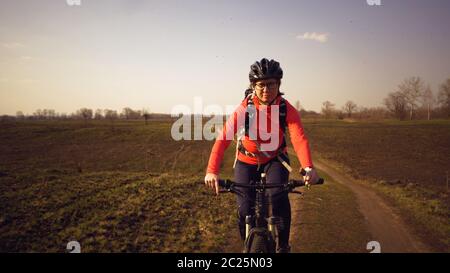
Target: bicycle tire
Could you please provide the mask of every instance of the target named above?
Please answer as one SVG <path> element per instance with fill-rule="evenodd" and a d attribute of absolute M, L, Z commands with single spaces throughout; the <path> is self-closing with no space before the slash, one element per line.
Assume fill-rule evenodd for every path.
<path fill-rule="evenodd" d="M 249 253 L 269 253 L 267 238 L 264 237 L 266 236 L 256 235 L 253 239 L 252 243 L 250 246 Z"/>
<path fill-rule="evenodd" d="M 276 251 L 276 247 L 275 243 L 272 238 L 271 235 L 267 229 L 259 228 L 253 228 L 250 232 L 249 236 L 246 241 L 246 247 L 245 252 L 250 253 L 275 253 Z"/>

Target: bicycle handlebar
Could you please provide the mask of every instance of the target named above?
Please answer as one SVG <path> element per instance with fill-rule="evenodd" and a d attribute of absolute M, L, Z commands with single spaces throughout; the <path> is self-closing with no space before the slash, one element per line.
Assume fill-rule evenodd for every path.
<path fill-rule="evenodd" d="M 220 187 L 224 188 L 228 191 L 232 190 L 235 187 L 245 188 L 256 189 L 265 189 L 282 188 L 292 190 L 295 188 L 305 186 L 305 182 L 302 180 L 290 180 L 286 183 L 272 183 L 263 185 L 257 184 L 248 184 L 238 183 L 228 179 L 224 180 L 220 179 L 218 182 Z M 314 183 L 314 185 L 324 184 L 324 179 L 320 178 L 317 183 Z"/>

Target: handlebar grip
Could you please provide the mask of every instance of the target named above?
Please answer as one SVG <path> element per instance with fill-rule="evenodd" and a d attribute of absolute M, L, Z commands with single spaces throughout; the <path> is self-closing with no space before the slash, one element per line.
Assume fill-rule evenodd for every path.
<path fill-rule="evenodd" d="M 306 170 L 303 168 L 301 168 L 300 173 L 303 177 L 304 176 L 306 175 Z"/>
<path fill-rule="evenodd" d="M 219 179 L 218 183 L 220 187 L 225 188 L 227 189 L 231 187 L 232 181 L 231 181 L 227 179 L 225 180 Z"/>
<path fill-rule="evenodd" d="M 322 178 L 320 178 L 317 183 L 314 183 L 317 185 L 324 184 L 324 179 Z"/>
<path fill-rule="evenodd" d="M 223 180 L 219 179 L 218 183 L 220 187 L 225 187 L 226 183 L 225 180 Z"/>
<path fill-rule="evenodd" d="M 295 187 L 304 186 L 305 184 L 305 182 L 301 180 L 291 180 L 293 186 Z M 322 178 L 319 178 L 319 179 L 316 184 L 315 182 L 314 185 L 324 184 L 324 179 Z"/>
<path fill-rule="evenodd" d="M 300 180 L 301 181 L 297 180 L 291 180 L 293 186 L 296 187 L 300 187 L 305 185 L 304 181 Z"/>

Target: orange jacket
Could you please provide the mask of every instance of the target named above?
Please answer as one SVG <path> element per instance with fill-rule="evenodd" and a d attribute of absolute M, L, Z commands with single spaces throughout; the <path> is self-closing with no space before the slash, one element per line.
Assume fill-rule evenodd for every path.
<path fill-rule="evenodd" d="M 232 114 L 227 121 L 222 130 L 219 134 L 212 149 L 209 160 L 207 169 L 207 173 L 219 174 L 220 168 L 224 153 L 230 144 L 234 136 L 240 128 L 244 126 L 245 122 L 245 114 L 247 106 L 247 102 L 245 99 Z M 303 167 L 312 167 L 313 165 L 310 152 L 309 143 L 304 131 L 298 111 L 285 99 L 287 111 L 286 123 L 294 149 L 300 162 Z M 238 160 L 246 163 L 255 165 L 259 163 L 263 164 L 269 161 L 276 156 L 277 149 L 268 152 L 268 157 L 258 151 L 257 146 L 257 142 L 259 145 L 269 143 L 272 139 L 262 140 L 268 137 L 261 137 L 257 129 L 257 140 L 251 140 L 248 136 L 242 137 L 242 142 L 245 149 L 255 154 L 258 154 L 258 158 L 246 156 L 245 154 L 238 152 Z M 262 117 L 266 118 L 267 124 L 267 132 L 271 134 L 271 105 L 261 105 L 257 97 L 253 97 L 253 101 L 257 111 L 257 123 L 250 125 L 250 131 L 260 124 L 258 120 Z M 278 149 L 282 144 L 283 134 L 282 130 L 279 126 L 278 114 L 273 123 L 278 128 L 279 134 Z M 279 105 L 281 98 L 279 95 L 272 105 Z"/>

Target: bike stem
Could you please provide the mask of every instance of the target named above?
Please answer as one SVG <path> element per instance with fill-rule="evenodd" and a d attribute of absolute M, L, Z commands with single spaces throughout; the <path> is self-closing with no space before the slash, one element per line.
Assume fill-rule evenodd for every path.
<path fill-rule="evenodd" d="M 265 192 L 266 190 L 264 186 L 266 185 L 266 174 L 262 172 L 260 181 L 256 183 L 258 184 L 259 183 L 262 187 L 259 189 L 257 189 L 256 196 L 256 200 L 255 204 L 256 204 L 255 210 L 256 220 L 256 227 L 266 227 L 267 225 L 267 220 L 266 222 L 267 214 L 267 210 L 265 204 Z"/>

